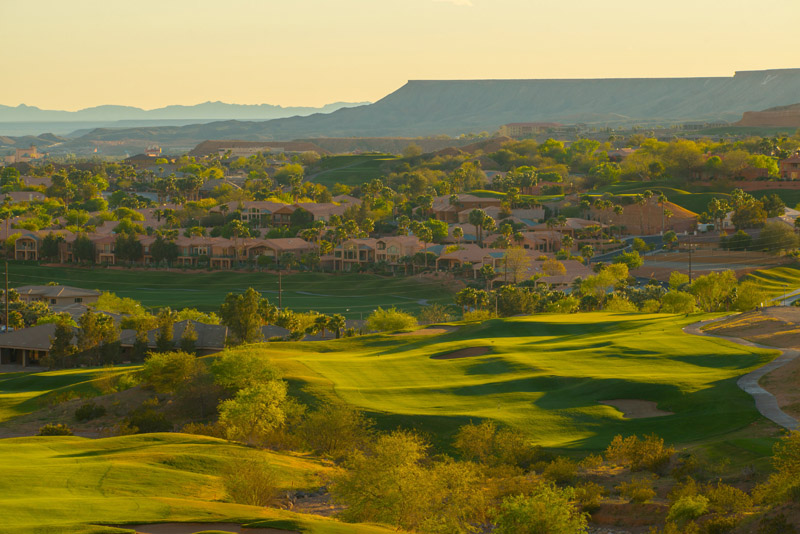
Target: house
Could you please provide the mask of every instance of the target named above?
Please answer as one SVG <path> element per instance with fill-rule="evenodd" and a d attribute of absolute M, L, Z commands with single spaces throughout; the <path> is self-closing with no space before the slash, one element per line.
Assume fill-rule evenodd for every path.
<path fill-rule="evenodd" d="M 8 199 L 9 203 L 13 204 L 17 204 L 26 202 L 43 201 L 46 199 L 46 195 L 40 192 L 30 191 L 15 191 L 11 192 L 8 192 L 3 195 L 3 199 Z"/>
<path fill-rule="evenodd" d="M 780 161 L 779 164 L 779 171 L 780 177 L 784 180 L 800 180 L 800 151 L 790 157 Z"/>
<path fill-rule="evenodd" d="M 216 353 L 224 349 L 227 335 L 227 327 L 223 325 L 217 325 L 207 324 L 189 320 L 185 320 L 174 323 L 173 328 L 173 345 L 178 347 L 185 331 L 187 323 L 191 322 L 193 328 L 197 336 L 195 343 L 195 347 L 197 354 L 201 356 Z M 131 349 L 136 341 L 136 332 L 133 330 L 123 330 L 120 334 L 120 344 L 123 349 Z M 159 329 L 158 328 L 147 331 L 148 349 L 155 349 Z"/>
<path fill-rule="evenodd" d="M 436 261 L 436 266 L 437 270 L 450 270 L 456 268 L 461 268 L 468 264 L 470 265 L 473 272 L 473 278 L 477 278 L 477 273 L 483 265 L 490 265 L 496 268 L 506 251 L 491 249 L 485 249 L 473 244 L 467 244 L 451 248 L 446 249 Z"/>
<path fill-rule="evenodd" d="M 24 232 L 17 239 L 14 244 L 14 260 L 39 260 L 39 255 L 38 253 L 39 249 L 40 237 L 36 234 L 31 232 Z"/>
<path fill-rule="evenodd" d="M 300 238 L 276 238 L 272 239 L 266 239 L 254 240 L 245 246 L 245 254 L 247 258 L 253 259 L 263 255 L 271 258 L 277 262 L 283 254 L 291 254 L 298 258 L 305 254 L 310 253 L 316 250 L 316 245 L 308 242 Z"/>
<path fill-rule="evenodd" d="M 347 205 L 340 205 L 332 203 L 298 203 L 293 206 L 297 209 L 301 208 L 311 213 L 313 222 L 314 221 L 320 220 L 328 222 L 333 215 L 342 216 L 347 208 Z"/>
<path fill-rule="evenodd" d="M 412 256 L 418 252 L 423 251 L 424 247 L 422 242 L 415 236 L 392 236 L 381 238 L 376 240 L 375 259 L 376 262 L 385 262 L 391 265 L 398 265 L 401 258 Z"/>
<path fill-rule="evenodd" d="M 32 145 L 28 148 L 16 148 L 14 154 L 5 158 L 6 163 L 14 164 L 15 163 L 27 163 L 32 160 L 39 159 L 46 155 L 39 153 L 35 145 Z"/>
<path fill-rule="evenodd" d="M 350 271 L 354 265 L 368 264 L 376 262 L 376 256 L 377 240 L 372 238 L 365 238 L 363 239 L 350 239 L 335 247 L 333 254 L 333 269 L 339 271 Z"/>
<path fill-rule="evenodd" d="M 563 124 L 551 122 L 521 122 L 519 123 L 511 123 L 500 126 L 499 135 L 515 138 L 519 138 L 530 137 L 539 134 L 565 127 Z"/>
<path fill-rule="evenodd" d="M 50 350 L 51 338 L 55 336 L 56 324 L 51 323 L 0 334 L 0 364 L 12 364 L 24 366 L 37 365 L 46 357 Z"/>
<path fill-rule="evenodd" d="M 76 287 L 59 285 L 29 285 L 13 288 L 19 295 L 21 301 L 27 303 L 39 301 L 45 302 L 50 306 L 61 306 L 75 304 L 88 304 L 96 302 L 100 296 L 100 292 Z"/>
<path fill-rule="evenodd" d="M 450 223 L 459 222 L 459 213 L 465 211 L 470 212 L 475 209 L 485 209 L 491 207 L 495 207 L 499 208 L 502 204 L 502 199 L 493 197 L 479 197 L 468 194 L 459 194 L 457 195 L 447 195 L 434 198 L 432 208 L 433 217 L 439 220 Z"/>

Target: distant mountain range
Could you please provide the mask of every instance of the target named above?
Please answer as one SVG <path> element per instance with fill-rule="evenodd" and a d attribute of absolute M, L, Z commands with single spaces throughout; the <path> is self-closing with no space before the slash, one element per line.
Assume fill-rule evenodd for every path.
<path fill-rule="evenodd" d="M 186 125 L 231 119 L 260 121 L 297 116 L 306 116 L 318 113 L 329 113 L 340 109 L 365 105 L 370 103 L 366 102 L 357 103 L 339 102 L 319 107 L 285 107 L 267 104 L 252 105 L 232 104 L 220 102 L 207 102 L 195 105 L 172 105 L 160 108 L 147 110 L 129 106 L 109 105 L 97 106 L 76 111 L 48 110 L 22 104 L 15 107 L 0 105 L 0 135 L 34 135 L 46 132 L 65 134 L 78 130 L 81 135 L 92 129 L 100 127 L 116 127 L 120 128 Z"/>
<path fill-rule="evenodd" d="M 731 77 L 613 79 L 464 80 L 460 81 L 412 81 L 375 103 L 304 116 L 285 117 L 261 122 L 238 120 L 126 128 L 97 128 L 60 145 L 62 150 L 79 150 L 86 147 L 100 147 L 102 151 L 118 150 L 133 151 L 154 142 L 177 152 L 207 139 L 265 141 L 326 137 L 414 137 L 496 130 L 501 125 L 512 122 L 558 122 L 567 124 L 584 123 L 598 127 L 630 125 L 666 125 L 685 122 L 737 122 L 746 111 L 796 104 L 800 95 L 800 69 L 773 70 L 737 72 Z"/>

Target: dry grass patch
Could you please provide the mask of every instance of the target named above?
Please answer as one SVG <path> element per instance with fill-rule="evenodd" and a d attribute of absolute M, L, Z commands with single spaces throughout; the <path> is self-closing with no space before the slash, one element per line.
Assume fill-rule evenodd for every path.
<path fill-rule="evenodd" d="M 621 411 L 626 419 L 636 419 L 666 416 L 675 414 L 672 412 L 664 411 L 657 408 L 657 402 L 634 399 L 614 399 L 610 400 L 599 401 L 600 404 L 614 407 Z"/>

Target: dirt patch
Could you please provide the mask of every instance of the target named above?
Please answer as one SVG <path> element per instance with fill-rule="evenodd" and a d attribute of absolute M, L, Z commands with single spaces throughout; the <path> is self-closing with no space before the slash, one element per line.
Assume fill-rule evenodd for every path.
<path fill-rule="evenodd" d="M 472 347 L 458 350 L 442 354 L 431 356 L 431 359 L 440 360 L 456 359 L 481 356 L 491 352 L 491 347 L 482 346 L 484 347 Z"/>
<path fill-rule="evenodd" d="M 797 386 L 800 381 L 800 357 L 781 367 L 777 368 L 766 375 L 759 381 L 759 385 L 775 396 L 779 407 L 785 412 L 795 418 L 800 420 L 800 390 Z"/>
<path fill-rule="evenodd" d="M 673 415 L 673 412 L 664 411 L 657 408 L 657 402 L 634 399 L 615 399 L 613 400 L 598 401 L 601 404 L 614 407 L 621 411 L 626 419 L 635 419 L 657 417 Z"/>
<path fill-rule="evenodd" d="M 429 327 L 410 332 L 404 332 L 392 335 L 396 336 L 421 336 L 436 335 L 455 332 L 459 330 L 459 327 L 453 326 L 435 326 Z"/>
<path fill-rule="evenodd" d="M 163 523 L 161 524 L 123 525 L 118 528 L 136 529 L 137 534 L 194 534 L 205 531 L 217 531 L 228 532 L 236 534 L 299 534 L 298 532 L 279 529 L 267 528 L 258 528 L 248 529 L 234 523 Z"/>

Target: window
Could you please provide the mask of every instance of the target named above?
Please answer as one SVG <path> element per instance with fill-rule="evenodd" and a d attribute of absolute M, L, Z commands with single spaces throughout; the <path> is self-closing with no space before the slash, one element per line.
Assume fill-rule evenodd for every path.
<path fill-rule="evenodd" d="M 80 297 L 76 297 L 74 300 L 75 303 L 82 303 L 82 298 Z"/>
<path fill-rule="evenodd" d="M 55 304 L 57 303 L 56 299 L 50 299 L 50 304 Z"/>

